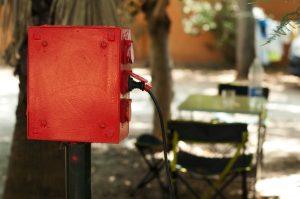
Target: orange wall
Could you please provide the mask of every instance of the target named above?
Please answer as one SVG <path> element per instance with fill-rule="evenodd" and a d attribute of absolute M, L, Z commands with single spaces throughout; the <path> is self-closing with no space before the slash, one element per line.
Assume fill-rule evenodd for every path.
<path fill-rule="evenodd" d="M 221 63 L 225 61 L 222 56 L 218 51 L 209 49 L 204 45 L 207 43 L 213 42 L 215 38 L 209 33 L 205 33 L 197 36 L 193 36 L 185 34 L 182 27 L 181 20 L 181 12 L 182 7 L 181 5 L 181 1 L 177 0 L 171 0 L 169 5 L 168 12 L 172 22 L 170 36 L 170 50 L 172 58 L 175 63 Z M 286 14 L 292 11 L 296 10 L 296 8 L 300 6 L 300 0 L 259 0 L 259 6 L 263 7 L 267 15 L 272 15 L 275 19 L 279 20 Z M 146 35 L 147 29 L 147 25 L 142 14 L 138 16 L 137 23 L 134 25 L 133 32 L 135 34 L 137 26 L 139 31 L 138 36 L 135 40 L 135 54 L 137 60 L 143 60 L 147 58 L 148 46 L 148 40 Z M 144 31 L 144 35 L 139 34 Z"/>
<path fill-rule="evenodd" d="M 177 0 L 171 2 L 168 12 L 172 22 L 171 30 L 170 39 L 171 54 L 175 62 L 185 62 L 189 63 L 200 62 L 207 62 L 210 60 L 214 60 L 214 62 L 221 62 L 222 58 L 221 54 L 215 50 L 210 50 L 204 45 L 207 43 L 213 42 L 214 38 L 212 34 L 206 33 L 196 36 L 192 36 L 184 33 L 183 28 L 181 23 L 182 7 L 181 2 Z"/>
<path fill-rule="evenodd" d="M 266 14 L 277 20 L 281 20 L 283 16 L 290 12 L 294 11 L 299 7 L 300 9 L 300 1 L 298 0 L 263 0 L 265 1 L 262 0 L 258 1 L 258 5 L 263 8 Z"/>
<path fill-rule="evenodd" d="M 146 21 L 144 19 L 144 15 L 141 13 L 137 16 L 136 21 L 131 27 L 132 31 L 132 35 L 134 43 L 133 46 L 134 46 L 134 50 L 135 58 L 137 61 L 141 61 L 146 59 L 147 58 L 148 48 L 148 42 L 147 25 Z"/>
<path fill-rule="evenodd" d="M 181 2 L 178 0 L 171 0 L 168 9 L 168 13 L 171 20 L 171 28 L 169 40 L 171 56 L 174 62 L 179 63 L 188 63 L 209 62 L 209 60 L 214 60 L 214 62 L 222 62 L 222 55 L 218 51 L 214 50 L 208 50 L 205 44 L 209 43 L 214 41 L 214 37 L 209 33 L 205 33 L 198 36 L 193 36 L 185 34 L 181 23 Z M 148 43 L 147 24 L 145 21 L 143 14 L 139 14 L 135 23 L 131 26 L 133 34 L 135 53 L 135 57 L 137 61 L 142 61 L 147 59 L 148 49 L 149 48 Z M 143 33 L 143 35 L 140 34 Z"/>

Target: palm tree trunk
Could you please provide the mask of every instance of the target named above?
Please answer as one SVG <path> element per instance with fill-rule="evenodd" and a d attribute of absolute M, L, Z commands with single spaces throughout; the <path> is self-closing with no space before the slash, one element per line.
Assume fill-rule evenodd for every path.
<path fill-rule="evenodd" d="M 170 25 L 171 23 L 166 11 L 167 1 L 165 0 L 158 0 L 156 1 L 147 1 L 143 7 L 143 11 L 145 12 L 148 23 L 148 27 L 150 40 L 150 64 L 152 76 L 152 81 L 154 93 L 156 96 L 162 110 L 165 123 L 170 119 L 171 112 L 172 88 L 172 84 L 171 67 L 169 51 L 169 37 Z M 153 134 L 157 136 L 157 137 L 161 137 L 161 133 L 158 115 L 154 113 L 154 125 Z"/>
<path fill-rule="evenodd" d="M 20 59 L 16 67 L 16 73 L 19 77 L 19 99 L 16 114 L 16 123 L 13 138 L 10 159 L 9 157 L 9 162 L 7 178 L 4 190 L 3 199 L 20 199 L 29 198 L 43 199 L 64 198 L 65 194 L 64 165 L 64 151 L 60 144 L 58 143 L 43 141 L 31 141 L 27 140 L 27 119 L 26 115 L 27 103 L 27 40 L 28 39 L 24 39 L 21 45 L 20 52 Z M 35 18 L 37 24 L 43 24 L 48 18 L 47 13 L 50 9 L 49 3 L 44 2 L 48 0 L 33 0 L 31 11 Z M 21 37 L 26 38 L 26 34 Z"/>
<path fill-rule="evenodd" d="M 19 76 L 20 83 L 19 84 L 19 99 L 16 114 L 17 118 L 13 138 L 13 140 L 9 162 L 7 178 L 5 186 L 3 199 L 41 198 L 41 199 L 64 198 L 64 151 L 61 146 L 57 143 L 42 141 L 27 141 L 26 128 L 27 119 L 26 115 L 27 101 L 27 76 L 26 72 L 27 52 L 27 42 L 24 42 L 21 48 L 21 58 L 16 71 Z"/>
<path fill-rule="evenodd" d="M 239 10 L 237 14 L 237 46 L 236 50 L 237 64 L 238 77 L 239 79 L 243 79 L 247 78 L 248 70 L 253 60 L 254 56 L 254 19 L 252 13 L 252 4 L 248 2 L 250 1 L 244 0 L 240 0 L 239 2 L 238 0 Z"/>
<path fill-rule="evenodd" d="M 5 186 L 4 195 L 3 199 L 56 199 L 65 198 L 65 179 L 64 150 L 62 144 L 54 142 L 40 141 L 28 141 L 26 137 L 26 129 L 27 119 L 26 115 L 27 103 L 27 40 L 21 46 L 19 63 L 17 66 L 16 73 L 19 77 L 20 81 L 19 101 L 16 113 L 17 120 L 14 133 L 7 178 Z M 116 5 L 114 1 L 84 0 L 70 0 L 66 1 L 54 0 L 32 0 L 30 1 L 15 1 L 17 6 L 23 8 L 22 3 L 26 2 L 29 6 L 29 10 L 27 14 L 31 15 L 33 24 L 38 25 L 46 24 L 50 21 L 57 24 L 90 25 L 99 25 L 103 24 L 110 25 L 116 25 Z M 27 38 L 22 33 L 27 31 L 21 31 L 20 25 L 17 25 L 16 31 L 19 35 L 15 40 Z M 18 17 L 22 19 L 24 12 L 17 13 Z M 27 21 L 23 19 L 18 21 L 26 24 Z"/>

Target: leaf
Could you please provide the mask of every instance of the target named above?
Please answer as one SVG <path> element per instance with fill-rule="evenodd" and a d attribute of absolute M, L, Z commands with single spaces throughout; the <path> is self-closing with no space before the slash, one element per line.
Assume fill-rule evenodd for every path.
<path fill-rule="evenodd" d="M 299 28 L 300 22 L 299 24 L 300 16 L 300 5 L 295 11 L 288 13 L 281 19 L 280 24 L 273 32 L 269 38 L 268 38 L 266 43 L 262 45 L 265 45 L 273 41 L 282 36 L 287 35 L 287 33 L 291 32 L 291 28 L 292 29 L 298 28 L 291 23 L 294 20 Z"/>

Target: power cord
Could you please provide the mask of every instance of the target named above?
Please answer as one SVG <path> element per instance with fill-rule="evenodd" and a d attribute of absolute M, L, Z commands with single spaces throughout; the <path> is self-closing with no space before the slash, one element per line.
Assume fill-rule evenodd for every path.
<path fill-rule="evenodd" d="M 168 148 L 167 143 L 167 138 L 164 126 L 164 123 L 162 113 L 157 100 L 154 95 L 152 91 L 151 90 L 147 90 L 148 93 L 153 101 L 156 108 L 157 112 L 159 116 L 160 124 L 162 135 L 163 147 L 164 161 L 166 172 L 168 182 L 168 186 L 170 194 L 170 198 L 173 199 L 175 199 L 175 194 L 174 189 L 170 172 L 170 168 L 167 155 Z"/>
<path fill-rule="evenodd" d="M 130 91 L 136 88 L 141 90 L 144 91 L 148 92 L 154 104 L 158 114 L 160 122 L 161 131 L 162 135 L 163 149 L 164 161 L 166 172 L 168 184 L 169 192 L 170 193 L 169 195 L 170 199 L 175 199 L 175 194 L 171 176 L 169 163 L 168 160 L 168 156 L 167 154 L 168 150 L 167 141 L 167 137 L 164 125 L 163 115 L 158 102 L 155 96 L 151 90 L 151 85 L 145 83 L 148 81 L 145 81 L 137 82 L 131 77 L 129 77 L 128 82 L 128 90 Z M 136 74 L 134 74 L 135 76 L 133 77 L 137 77 L 140 79 Z"/>

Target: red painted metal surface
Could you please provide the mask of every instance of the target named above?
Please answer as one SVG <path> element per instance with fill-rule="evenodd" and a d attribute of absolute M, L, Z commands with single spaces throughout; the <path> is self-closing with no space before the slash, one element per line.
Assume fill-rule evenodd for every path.
<path fill-rule="evenodd" d="M 127 90 L 126 80 L 130 74 L 130 66 L 133 61 L 133 56 L 131 36 L 129 30 L 116 27 L 82 26 L 37 26 L 29 28 L 28 33 L 28 128 L 27 135 L 29 139 L 40 140 L 80 142 L 90 142 L 117 143 L 128 135 L 128 131 L 130 116 L 130 101 L 129 94 Z"/>

